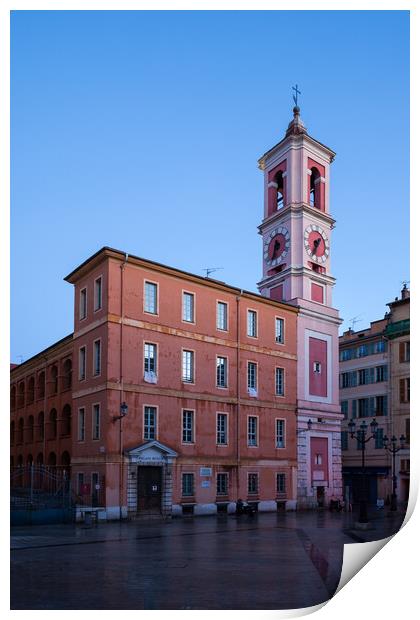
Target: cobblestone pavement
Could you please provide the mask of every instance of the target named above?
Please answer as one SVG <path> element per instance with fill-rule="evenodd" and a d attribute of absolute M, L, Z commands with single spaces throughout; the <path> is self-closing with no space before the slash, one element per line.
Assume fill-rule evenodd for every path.
<path fill-rule="evenodd" d="M 353 515 L 322 512 L 272 513 L 238 517 L 230 516 L 183 518 L 166 521 L 107 523 L 88 528 L 80 525 L 55 525 L 11 528 L 11 609 L 283 609 L 312 606 L 325 601 L 333 595 L 340 579 L 343 550 L 343 544 L 385 538 L 398 530 L 404 517 L 400 513 L 391 517 L 383 511 L 373 514 L 373 529 L 365 531 L 354 530 Z"/>

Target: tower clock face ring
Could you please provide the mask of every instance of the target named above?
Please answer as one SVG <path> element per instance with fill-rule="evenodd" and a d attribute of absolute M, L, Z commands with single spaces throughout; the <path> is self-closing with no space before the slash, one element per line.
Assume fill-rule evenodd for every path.
<path fill-rule="evenodd" d="M 304 232 L 304 242 L 305 250 L 313 261 L 320 263 L 325 263 L 329 255 L 329 242 L 326 234 L 318 225 L 309 225 Z"/>
<path fill-rule="evenodd" d="M 286 256 L 290 247 L 290 237 L 289 232 L 284 226 L 279 226 L 272 230 L 267 236 L 264 242 L 264 259 L 268 265 L 275 266 L 281 262 Z"/>

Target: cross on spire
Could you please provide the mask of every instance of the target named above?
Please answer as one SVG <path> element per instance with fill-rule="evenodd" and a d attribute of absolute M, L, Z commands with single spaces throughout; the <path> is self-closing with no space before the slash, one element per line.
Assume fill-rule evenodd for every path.
<path fill-rule="evenodd" d="M 302 94 L 301 91 L 298 90 L 298 86 L 297 84 L 291 89 L 296 92 L 293 95 L 293 99 L 296 107 L 297 105 L 298 107 L 298 94 Z"/>

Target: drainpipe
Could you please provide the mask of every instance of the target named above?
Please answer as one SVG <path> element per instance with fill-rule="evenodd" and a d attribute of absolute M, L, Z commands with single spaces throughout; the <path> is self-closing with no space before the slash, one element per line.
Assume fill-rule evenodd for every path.
<path fill-rule="evenodd" d="M 387 349 L 386 353 L 387 357 L 387 370 L 388 374 L 387 383 L 387 396 L 388 400 L 387 405 L 387 428 L 389 437 L 393 436 L 394 426 L 393 406 L 392 399 L 393 392 L 392 379 L 392 340 L 387 335 L 383 334 L 384 339 L 387 344 Z M 387 450 L 385 452 L 386 460 L 389 470 L 392 471 L 391 460 L 391 453 Z M 388 325 L 391 322 L 389 316 Z M 392 493 L 392 485 L 391 490 L 390 496 Z"/>
<path fill-rule="evenodd" d="M 237 470 L 236 487 L 236 499 L 239 499 L 239 493 L 240 481 L 239 477 L 240 473 L 240 299 L 244 291 L 241 289 L 240 293 L 236 298 L 236 341 L 236 361 L 237 365 L 236 388 L 236 409 L 237 413 L 236 426 L 236 466 Z"/>
<path fill-rule="evenodd" d="M 48 428 L 47 421 L 47 366 L 48 360 L 47 356 L 44 356 L 45 364 L 45 369 L 44 374 L 45 372 L 44 383 L 44 418 L 43 439 L 44 467 L 47 467 L 47 456 L 46 452 L 47 428 Z"/>
<path fill-rule="evenodd" d="M 120 461 L 119 484 L 119 498 L 120 520 L 122 520 L 123 487 L 124 473 L 123 446 L 123 417 L 120 416 L 121 410 L 121 405 L 123 401 L 123 331 L 124 309 L 123 299 L 124 281 L 124 273 L 125 267 L 128 261 L 128 253 L 126 253 L 124 262 L 121 264 L 120 291 L 120 313 L 121 317 L 120 326 L 120 399 L 120 411 L 118 412 L 119 418 L 119 449 Z"/>

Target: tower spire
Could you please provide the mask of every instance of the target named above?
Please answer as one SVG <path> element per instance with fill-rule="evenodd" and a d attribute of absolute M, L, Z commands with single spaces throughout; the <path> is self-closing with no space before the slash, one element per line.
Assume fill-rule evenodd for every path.
<path fill-rule="evenodd" d="M 293 111 L 294 117 L 292 121 L 289 124 L 285 136 L 293 135 L 306 134 L 307 132 L 306 128 L 300 116 L 300 108 L 298 105 L 298 95 L 302 94 L 298 88 L 297 84 L 291 89 L 294 91 L 292 96 L 294 103 Z"/>

